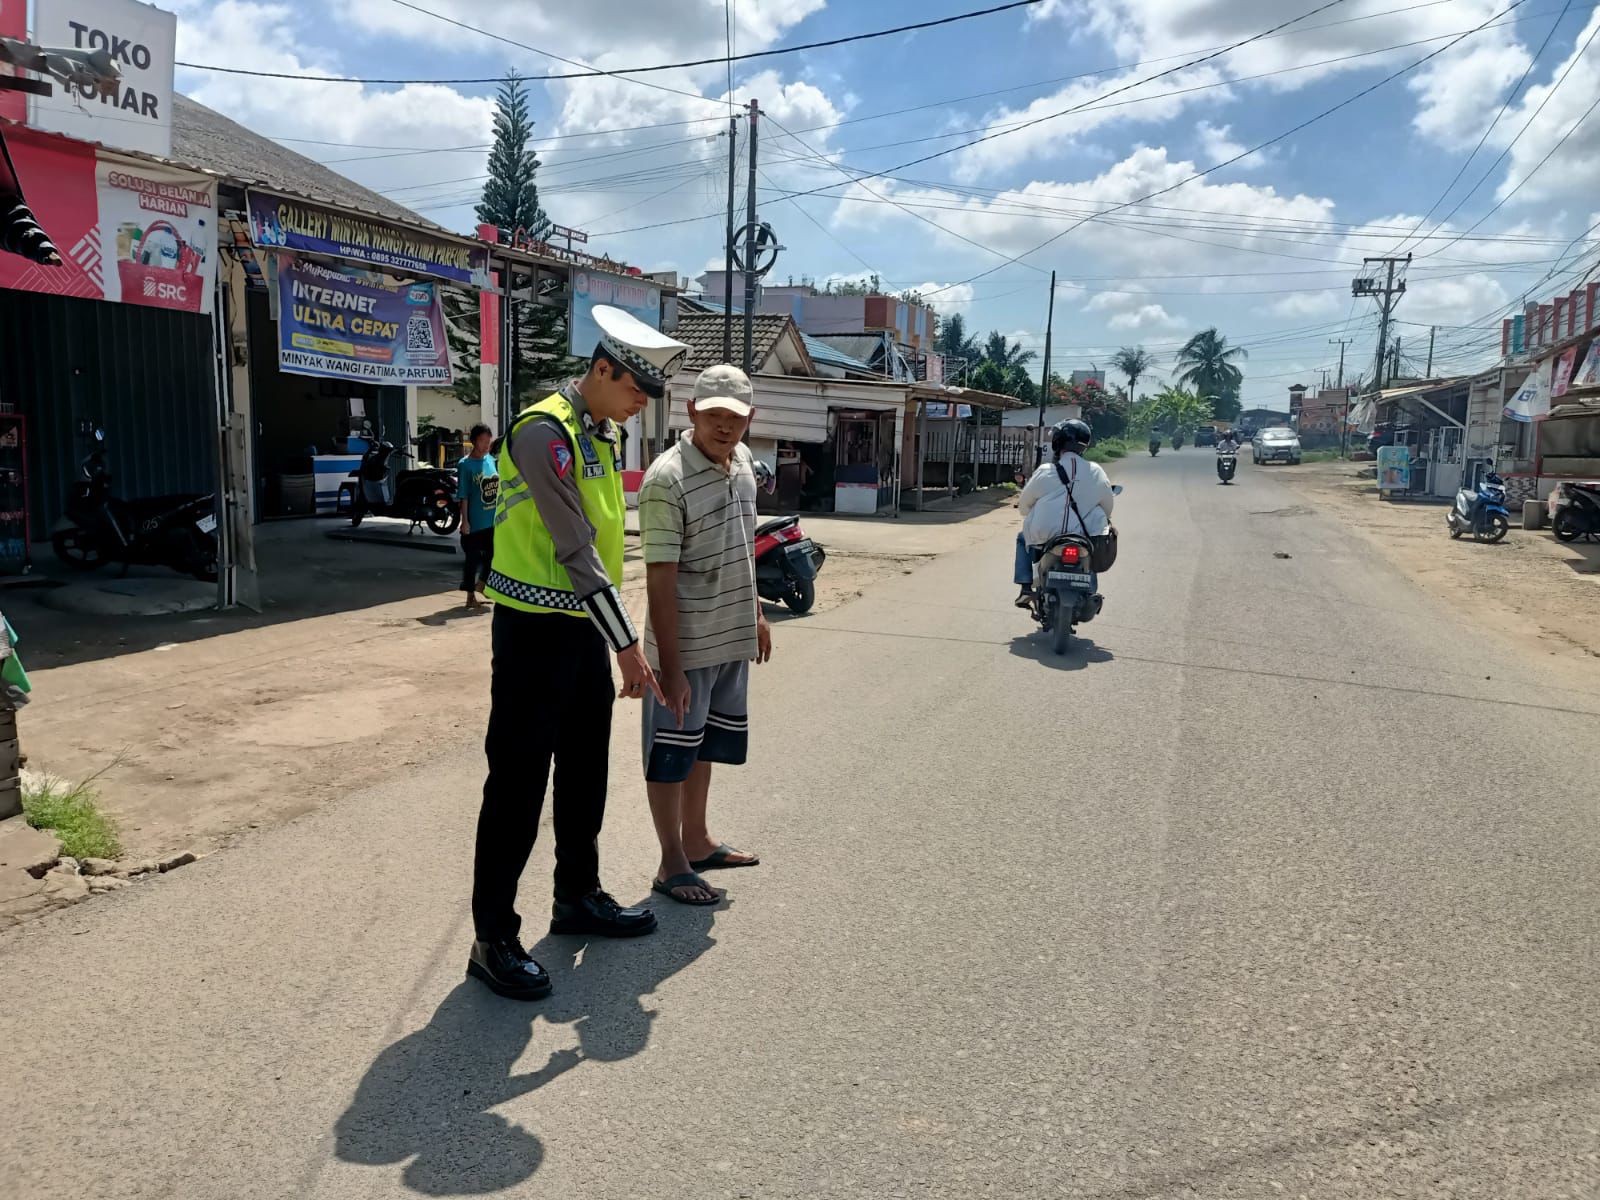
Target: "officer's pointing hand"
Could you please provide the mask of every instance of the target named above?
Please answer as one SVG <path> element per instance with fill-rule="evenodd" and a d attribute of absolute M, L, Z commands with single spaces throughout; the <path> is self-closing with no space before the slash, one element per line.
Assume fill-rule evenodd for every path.
<path fill-rule="evenodd" d="M 642 700 L 648 690 L 663 706 L 666 702 L 655 675 L 645 657 L 641 643 L 637 641 L 616 654 L 622 681 L 622 687 L 618 695 L 624 699 Z"/>

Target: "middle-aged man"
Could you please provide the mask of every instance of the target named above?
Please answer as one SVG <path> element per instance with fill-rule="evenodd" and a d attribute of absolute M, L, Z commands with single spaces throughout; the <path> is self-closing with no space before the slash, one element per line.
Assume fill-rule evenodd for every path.
<path fill-rule="evenodd" d="M 747 759 L 749 663 L 770 658 L 771 636 L 756 589 L 753 553 L 757 491 L 753 456 L 742 440 L 752 420 L 752 385 L 745 372 L 726 364 L 709 367 L 700 374 L 688 409 L 692 428 L 652 463 L 641 487 L 638 507 L 648 595 L 647 653 L 660 672 L 661 701 L 646 697 L 643 713 L 643 748 L 648 797 L 663 856 L 652 889 L 686 905 L 716 904 L 720 898 L 698 871 L 756 866 L 758 857 L 723 844 L 709 833 L 707 810 L 713 763 L 740 765 Z"/>
<path fill-rule="evenodd" d="M 518 881 L 534 844 L 552 761 L 554 765 L 555 880 L 551 933 L 625 937 L 651 933 L 657 922 L 649 908 L 621 906 L 600 886 L 597 843 L 606 803 L 613 690 L 608 651 L 615 653 L 626 699 L 661 693 L 617 588 L 623 573 L 625 505 L 619 448 L 619 425 L 665 394 L 666 382 L 682 362 L 689 348 L 617 308 L 597 306 L 592 313 L 601 335 L 586 374 L 522 413 L 507 432 L 501 450 L 494 558 L 485 593 L 495 604 L 492 629 L 491 708 L 486 744 L 488 769 L 477 832 L 472 905 L 475 935 L 467 970 L 499 994 L 518 999 L 537 999 L 551 991 L 549 975 L 522 947 L 514 904 Z"/>

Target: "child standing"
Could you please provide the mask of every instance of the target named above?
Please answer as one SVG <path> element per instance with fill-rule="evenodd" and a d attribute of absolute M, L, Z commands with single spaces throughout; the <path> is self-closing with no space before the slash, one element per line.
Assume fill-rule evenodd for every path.
<path fill-rule="evenodd" d="M 485 602 L 480 594 L 489 573 L 493 552 L 495 516 L 499 485 L 497 464 L 490 450 L 492 432 L 486 425 L 478 424 L 470 430 L 471 452 L 457 463 L 458 481 L 457 499 L 461 506 L 461 541 L 465 561 L 461 585 L 469 608 L 481 607 Z"/>

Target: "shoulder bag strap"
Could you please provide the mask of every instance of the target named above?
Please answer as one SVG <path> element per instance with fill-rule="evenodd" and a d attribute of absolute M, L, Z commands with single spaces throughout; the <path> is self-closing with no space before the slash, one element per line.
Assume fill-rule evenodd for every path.
<path fill-rule="evenodd" d="M 1087 525 L 1076 505 L 1071 482 L 1061 463 L 1058 459 L 1054 465 L 1058 477 L 1066 489 L 1070 512 L 1079 520 L 1081 536 L 1088 538 Z M 1070 529 L 1064 511 L 1063 522 L 1063 534 L 1069 533 Z"/>

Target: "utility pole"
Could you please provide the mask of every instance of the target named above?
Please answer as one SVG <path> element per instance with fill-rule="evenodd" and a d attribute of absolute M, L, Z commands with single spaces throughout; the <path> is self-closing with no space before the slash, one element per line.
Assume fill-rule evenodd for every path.
<path fill-rule="evenodd" d="M 1403 268 L 1410 264 L 1413 256 L 1409 253 L 1402 258 L 1392 257 L 1373 257 L 1363 259 L 1364 268 L 1374 268 L 1381 264 L 1385 269 L 1385 277 L 1380 283 L 1375 271 L 1353 280 L 1352 291 L 1354 296 L 1377 298 L 1380 303 L 1380 321 L 1378 345 L 1375 361 L 1374 390 L 1381 391 L 1384 383 L 1385 360 L 1388 356 L 1388 335 L 1392 314 L 1399 298 L 1406 290 Z M 1402 267 L 1402 277 L 1397 284 L 1396 279 L 1396 267 Z"/>
<path fill-rule="evenodd" d="M 1043 463 L 1043 438 L 1044 418 L 1050 395 L 1051 347 L 1053 323 L 1053 305 L 1056 288 L 1056 272 L 1052 270 L 1047 313 L 1047 327 L 1044 353 L 1042 383 L 1038 421 L 1038 433 L 1036 443 L 1036 468 Z"/>
<path fill-rule="evenodd" d="M 1401 359 L 1401 338 L 1396 337 L 1394 346 L 1391 355 L 1391 362 L 1389 378 L 1391 382 L 1400 373 Z"/>
<path fill-rule="evenodd" d="M 1346 397 L 1346 408 L 1341 425 L 1341 458 L 1348 458 L 1348 434 L 1351 403 L 1348 391 Z M 1336 389 L 1344 389 L 1343 377 L 1345 349 L 1354 339 L 1329 339 L 1329 344 L 1337 344 L 1339 348 L 1339 362 Z"/>
<path fill-rule="evenodd" d="M 1345 348 L 1352 343 L 1354 339 L 1345 339 L 1329 339 L 1329 344 L 1335 344 L 1339 346 L 1339 362 L 1337 380 L 1335 388 L 1343 388 L 1343 376 L 1345 352 Z"/>
<path fill-rule="evenodd" d="M 1434 357 L 1435 338 L 1437 330 L 1437 326 L 1430 326 L 1430 333 L 1429 346 L 1425 378 L 1432 379 L 1432 372 Z"/>
<path fill-rule="evenodd" d="M 734 263 L 734 214 L 736 171 L 736 145 L 737 117 L 730 115 L 728 132 L 729 148 L 725 261 L 723 362 L 731 364 L 733 355 L 732 344 L 732 299 L 733 293 L 732 274 Z"/>
<path fill-rule="evenodd" d="M 757 221 L 757 158 L 759 109 L 757 99 L 751 98 L 748 110 L 748 160 L 747 221 L 743 271 L 744 277 L 744 329 L 743 362 L 745 371 L 752 375 L 756 372 L 753 357 L 753 324 L 756 285 Z"/>

